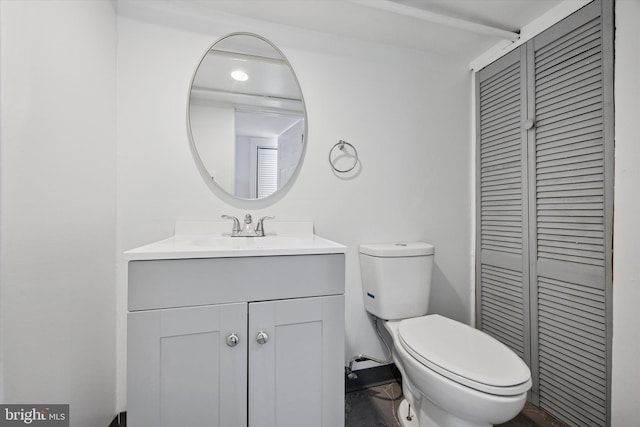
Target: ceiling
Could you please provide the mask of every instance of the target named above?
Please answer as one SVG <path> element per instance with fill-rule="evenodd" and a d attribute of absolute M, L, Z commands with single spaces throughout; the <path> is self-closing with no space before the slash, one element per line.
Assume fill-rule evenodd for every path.
<path fill-rule="evenodd" d="M 297 80 L 288 63 L 276 49 L 262 39 L 246 35 L 233 35 L 218 41 L 208 52 L 202 60 L 194 76 L 190 97 L 191 108 L 201 105 L 226 109 L 234 111 L 236 136 L 246 136 L 268 138 L 277 137 L 302 120 L 305 114 L 301 91 Z M 244 71 L 246 79 L 238 80 L 232 77 L 234 71 Z"/>
<path fill-rule="evenodd" d="M 471 61 L 505 39 L 498 36 L 470 31 L 431 21 L 434 14 L 458 20 L 463 20 L 508 31 L 518 32 L 521 28 L 560 4 L 563 0 L 197 0 L 199 5 L 213 13 L 217 11 L 284 25 L 377 43 L 441 54 Z M 569 2 L 578 0 L 564 0 Z"/>

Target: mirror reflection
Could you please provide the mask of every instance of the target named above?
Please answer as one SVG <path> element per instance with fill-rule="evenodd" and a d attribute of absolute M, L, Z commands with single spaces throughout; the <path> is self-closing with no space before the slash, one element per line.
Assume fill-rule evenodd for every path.
<path fill-rule="evenodd" d="M 214 44 L 203 57 L 194 75 L 189 96 L 188 115 L 188 125 L 196 162 L 202 173 L 209 182 L 237 198 L 246 199 L 260 199 L 274 194 L 296 176 L 305 149 L 306 113 L 303 98 L 297 79 L 289 63 L 279 49 L 262 37 L 253 34 L 237 33 L 225 37 Z"/>

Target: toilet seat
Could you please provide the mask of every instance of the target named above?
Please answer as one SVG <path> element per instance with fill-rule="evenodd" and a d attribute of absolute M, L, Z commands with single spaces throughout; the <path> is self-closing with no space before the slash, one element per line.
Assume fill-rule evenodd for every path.
<path fill-rule="evenodd" d="M 399 321 L 398 336 L 400 344 L 412 357 L 428 368 L 454 381 L 479 391 L 499 395 L 517 395 L 530 389 L 532 383 L 529 369 L 523 361 L 509 348 L 492 337 L 470 326 L 438 315 L 429 315 Z"/>

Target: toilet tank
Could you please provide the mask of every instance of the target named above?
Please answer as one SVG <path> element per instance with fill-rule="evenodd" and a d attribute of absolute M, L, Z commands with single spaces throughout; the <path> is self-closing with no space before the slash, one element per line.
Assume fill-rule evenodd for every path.
<path fill-rule="evenodd" d="M 360 255 L 361 277 L 365 309 L 376 317 L 387 320 L 400 319 L 421 316 L 427 314 L 429 303 L 434 254 L 434 246 L 428 243 L 415 242 L 411 243 L 399 243 L 365 244 L 360 246 Z"/>

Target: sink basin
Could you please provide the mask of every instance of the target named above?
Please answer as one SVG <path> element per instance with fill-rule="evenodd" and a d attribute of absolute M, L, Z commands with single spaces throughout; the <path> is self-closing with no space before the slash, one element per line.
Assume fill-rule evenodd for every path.
<path fill-rule="evenodd" d="M 290 234 L 282 233 L 260 237 L 231 237 L 227 235 L 211 233 L 201 234 L 192 231 L 188 234 L 177 234 L 167 239 L 126 251 L 125 256 L 129 261 L 136 260 L 169 259 L 233 257 L 264 256 L 346 253 L 346 247 L 311 233 Z"/>
<path fill-rule="evenodd" d="M 309 245 L 314 235 L 295 236 L 287 235 L 269 235 L 262 237 L 240 237 L 218 236 L 210 236 L 193 240 L 191 244 L 201 247 L 237 249 L 237 250 L 263 248 L 280 249 L 287 247 L 293 247 L 303 245 Z"/>

